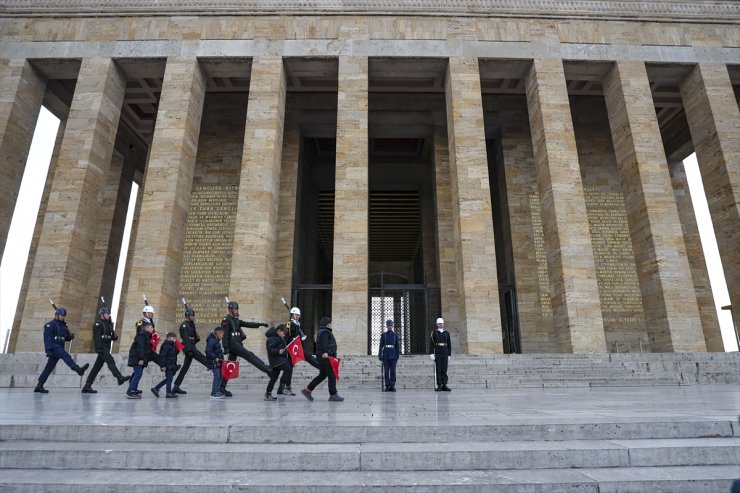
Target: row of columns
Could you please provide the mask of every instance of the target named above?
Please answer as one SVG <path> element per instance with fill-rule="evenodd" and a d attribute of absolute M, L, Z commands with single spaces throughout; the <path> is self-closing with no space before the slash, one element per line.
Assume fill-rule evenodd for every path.
<path fill-rule="evenodd" d="M 22 327 L 12 350 L 38 349 L 38 328 L 49 318 L 48 296 L 69 308 L 71 326 L 77 325 L 98 295 L 102 281 L 94 252 L 108 247 L 97 241 L 116 208 L 105 204 L 102 192 L 108 178 L 121 172 L 112 155 L 125 89 L 125 77 L 112 59 L 83 59 L 61 143 L 23 313 Z M 690 289 L 691 273 L 665 157 L 644 62 L 617 61 L 603 82 L 615 152 L 620 170 L 651 345 L 654 351 L 701 351 L 706 349 L 695 293 Z M 560 352 L 606 352 L 593 252 L 562 60 L 536 59 L 525 79 L 557 342 Z M 438 214 L 449 203 L 452 209 L 449 239 L 440 231 L 441 279 L 443 306 L 453 306 L 459 315 L 459 334 L 465 351 L 473 354 L 502 352 L 491 199 L 478 63 L 477 58 L 451 58 L 446 80 L 448 160 L 435 158 L 436 166 L 449 165 L 449 182 L 438 181 Z M 140 315 L 142 292 L 156 308 L 163 327 L 174 327 L 185 231 L 205 92 L 205 76 L 196 58 L 170 58 L 167 62 L 148 163 L 126 289 L 121 347 L 125 349 L 133 335 L 129 328 Z M 289 271 L 292 251 L 276 250 L 277 223 L 286 214 L 281 204 L 282 168 L 298 165 L 283 160 L 286 78 L 282 57 L 270 56 L 253 59 L 241 171 L 231 275 L 223 287 L 251 319 L 272 320 L 275 302 L 273 279 Z M 339 342 L 346 354 L 364 354 L 367 348 L 368 232 L 368 57 L 343 56 L 339 57 L 332 310 Z M 733 306 L 740 306 L 740 227 L 740 118 L 726 66 L 699 63 L 680 88 L 705 185 Z M 26 60 L 7 60 L 0 64 L 0 155 L 2 159 L 0 247 L 4 245 L 23 166 L 46 83 Z M 444 150 L 443 136 L 435 135 L 435 149 Z M 449 292 L 457 298 L 455 304 L 444 299 Z"/>

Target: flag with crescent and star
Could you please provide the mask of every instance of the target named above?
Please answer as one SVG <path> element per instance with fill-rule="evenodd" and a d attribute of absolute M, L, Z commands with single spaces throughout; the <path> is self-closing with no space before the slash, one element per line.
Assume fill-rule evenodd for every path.
<path fill-rule="evenodd" d="M 225 380 L 230 380 L 238 377 L 239 373 L 239 361 L 227 361 L 223 361 L 221 365 L 221 371 L 222 375 Z"/>
<path fill-rule="evenodd" d="M 291 358 L 292 365 L 294 366 L 301 361 L 305 361 L 305 357 L 300 337 L 295 337 L 286 347 L 287 350 Z"/>

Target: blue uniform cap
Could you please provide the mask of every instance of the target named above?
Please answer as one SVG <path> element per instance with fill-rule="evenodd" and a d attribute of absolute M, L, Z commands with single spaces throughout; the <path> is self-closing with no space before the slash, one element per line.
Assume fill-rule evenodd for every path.
<path fill-rule="evenodd" d="M 386 322 L 386 326 L 393 326 L 394 324 L 393 320 L 388 319 Z"/>
<path fill-rule="evenodd" d="M 59 308 L 55 311 L 55 315 L 66 316 L 66 312 L 67 313 L 65 308 Z"/>

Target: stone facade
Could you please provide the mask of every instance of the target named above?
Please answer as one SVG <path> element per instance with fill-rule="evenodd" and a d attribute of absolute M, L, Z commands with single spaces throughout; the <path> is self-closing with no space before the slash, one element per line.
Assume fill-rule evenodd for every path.
<path fill-rule="evenodd" d="M 513 287 L 521 352 L 722 351 L 699 245 L 679 174 L 669 172 L 687 154 L 666 156 L 678 132 L 670 130 L 685 118 L 683 148 L 697 151 L 733 305 L 740 305 L 738 174 L 740 115 L 736 98 L 740 60 L 740 6 L 724 2 L 664 1 L 661 6 L 640 4 L 640 22 L 629 19 L 635 2 L 473 1 L 463 11 L 448 2 L 429 2 L 429 16 L 386 3 L 317 2 L 311 15 L 303 11 L 305 2 L 279 3 L 286 15 L 270 14 L 268 2 L 219 2 L 210 15 L 172 15 L 161 2 L 146 2 L 134 13 L 122 2 L 93 3 L 65 1 L 50 3 L 4 2 L 0 41 L 0 151 L 2 159 L 0 242 L 1 253 L 39 107 L 53 94 L 66 108 L 56 165 L 40 215 L 11 346 L 16 352 L 39 349 L 38 329 L 49 316 L 48 296 L 69 308 L 71 323 L 81 336 L 75 347 L 87 349 L 98 296 L 110 290 L 131 181 L 142 185 L 125 275 L 121 314 L 121 350 L 127 350 L 146 293 L 162 332 L 171 330 L 180 319 L 182 295 L 203 306 L 204 324 L 217 323 L 224 295 L 240 301 L 245 319 L 279 323 L 286 317 L 280 298 L 296 289 L 295 272 L 307 251 L 297 249 L 297 210 L 306 206 L 299 183 L 312 155 L 333 162 L 333 213 L 330 305 L 342 354 L 368 353 L 371 161 L 378 136 L 369 114 L 393 114 L 393 108 L 374 109 L 368 102 L 376 92 L 400 94 L 404 104 L 425 106 L 424 92 L 439 94 L 447 106 L 399 119 L 384 138 L 418 138 L 434 189 L 434 220 L 424 215 L 424 268 L 440 286 L 442 310 L 460 351 L 474 354 L 503 352 L 502 326 L 512 321 L 498 290 L 504 276 Z M 336 97 L 336 123 L 321 110 L 290 110 L 287 99 L 302 92 L 309 104 Z M 147 160 L 128 155 L 119 142 L 124 131 L 139 132 L 130 141 L 147 150 Z M 655 111 L 669 90 L 680 109 L 672 121 Z M 382 69 L 398 59 L 409 61 L 402 74 Z M 148 70 L 152 60 L 167 60 L 163 77 Z M 217 221 L 224 233 L 220 242 L 203 222 Z M 492 76 L 481 62 L 501 62 L 502 70 Z M 225 69 L 246 60 L 250 74 Z M 326 69 L 321 60 L 335 60 L 339 72 Z M 179 2 L 172 8 L 187 14 L 193 6 Z M 626 300 L 615 301 L 615 285 Z M 86 16 L 99 9 L 107 18 Z M 533 8 L 544 15 L 527 18 Z"/>

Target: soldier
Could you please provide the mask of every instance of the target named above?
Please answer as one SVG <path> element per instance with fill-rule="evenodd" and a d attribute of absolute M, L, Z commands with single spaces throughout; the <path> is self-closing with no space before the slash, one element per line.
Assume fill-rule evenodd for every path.
<path fill-rule="evenodd" d="M 186 308 L 185 313 L 185 319 L 181 325 L 179 330 L 181 339 L 184 345 L 185 359 L 174 383 L 172 393 L 177 394 L 187 394 L 186 390 L 181 390 L 180 386 L 186 375 L 193 359 L 196 360 L 210 370 L 212 366 L 208 361 L 204 354 L 200 352 L 196 346 L 200 339 L 197 333 L 195 322 L 195 311 L 190 308 Z"/>
<path fill-rule="evenodd" d="M 78 366 L 66 350 L 64 346 L 66 341 L 71 341 L 75 336 L 69 331 L 65 321 L 66 313 L 66 308 L 57 308 L 55 312 L 55 318 L 48 322 L 44 326 L 44 343 L 46 355 L 48 359 L 47 364 L 38 379 L 38 383 L 33 392 L 42 393 L 49 393 L 43 386 L 54 369 L 58 361 L 61 359 L 73 370 L 81 377 L 90 365 L 86 364 L 82 367 Z"/>
<path fill-rule="evenodd" d="M 115 332 L 109 308 L 103 306 L 99 312 L 99 319 L 93 324 L 93 337 L 94 347 L 97 354 L 96 360 L 87 378 L 86 383 L 81 392 L 93 394 L 98 392 L 92 388 L 92 384 L 105 363 L 108 367 L 120 386 L 131 378 L 130 376 L 123 376 L 116 365 L 110 351 L 112 342 L 119 339 Z"/>
<path fill-rule="evenodd" d="M 151 352 L 148 361 L 154 362 L 156 365 L 161 367 L 159 356 L 157 352 L 157 347 L 161 339 L 156 331 L 154 319 L 154 315 L 155 311 L 153 307 L 147 304 L 142 311 L 143 317 L 136 324 L 136 334 L 138 335 L 141 331 L 143 326 L 148 323 L 152 326 L 151 336 L 149 340 L 151 347 Z"/>
<path fill-rule="evenodd" d="M 400 347 L 397 335 L 394 331 L 394 325 L 393 320 L 386 320 L 387 331 L 381 335 L 380 340 L 378 357 L 383 362 L 383 371 L 386 391 L 395 392 L 396 374 L 396 364 L 399 358 L 400 352 Z"/>
<path fill-rule="evenodd" d="M 262 360 L 244 347 L 243 341 L 247 338 L 241 327 L 253 328 L 268 327 L 268 323 L 247 322 L 239 319 L 239 307 L 237 302 L 229 301 L 227 306 L 228 312 L 227 316 L 223 318 L 221 325 L 224 330 L 224 335 L 223 344 L 225 352 L 229 352 L 228 361 L 235 361 L 239 356 L 269 376 L 270 378 L 272 374 L 271 368 L 265 364 Z M 225 389 L 228 380 L 223 379 L 220 385 L 220 393 L 227 397 L 231 397 L 233 394 Z"/>
<path fill-rule="evenodd" d="M 449 333 L 444 328 L 444 320 L 438 317 L 436 321 L 437 329 L 431 333 L 432 354 L 430 355 L 431 359 L 435 361 L 436 379 L 437 386 L 434 391 L 452 391 L 447 385 L 448 378 L 447 373 L 448 362 L 451 357 L 451 338 Z"/>
<path fill-rule="evenodd" d="M 297 307 L 292 307 L 289 311 L 290 315 L 290 319 L 287 325 L 288 335 L 287 333 L 286 342 L 289 343 L 296 337 L 300 337 L 304 352 L 305 361 L 315 368 L 320 369 L 318 362 L 312 352 L 306 349 L 306 343 L 307 337 L 302 330 L 300 321 L 301 315 L 301 310 Z M 281 385 L 278 387 L 277 394 L 296 395 L 292 390 L 291 385 L 292 374 L 287 374 L 287 383 L 283 386 L 281 381 Z M 284 372 L 284 378 L 286 375 Z"/>

